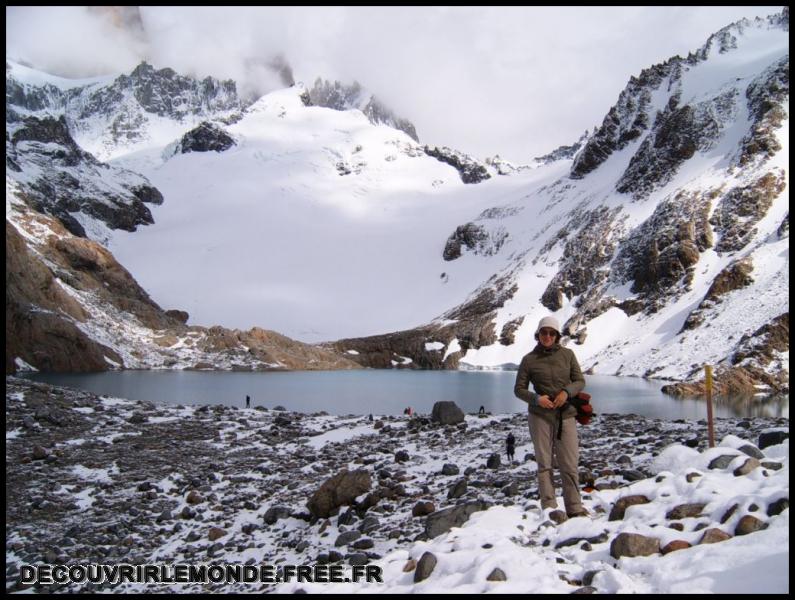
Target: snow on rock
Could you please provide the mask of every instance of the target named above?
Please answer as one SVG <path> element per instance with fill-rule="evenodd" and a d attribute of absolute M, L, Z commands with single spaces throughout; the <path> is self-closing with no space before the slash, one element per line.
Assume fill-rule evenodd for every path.
<path fill-rule="evenodd" d="M 601 414 L 581 429 L 580 480 L 591 491 L 583 491 L 583 503 L 591 516 L 567 519 L 539 506 L 534 452 L 524 414 L 469 416 L 455 427 L 436 424 L 426 415 L 349 416 L 215 406 L 167 406 L 95 395 L 9 377 L 6 382 L 7 588 L 23 589 L 18 577 L 23 564 L 145 563 L 170 564 L 337 564 L 348 572 L 355 563 L 380 568 L 381 582 L 317 583 L 301 581 L 222 585 L 223 592 L 423 593 L 572 593 L 788 592 L 789 525 L 789 439 L 762 448 L 761 435 L 775 431 L 788 434 L 788 418 L 716 418 L 717 448 L 707 448 L 703 424 L 682 420 L 669 422 L 632 415 Z M 345 471 L 359 471 L 372 485 L 326 518 L 312 518 L 306 504 L 323 483 Z M 508 431 L 516 434 L 516 460 L 489 469 L 489 456 L 502 451 Z M 640 536 L 656 549 L 641 556 L 617 541 Z M 155 589 L 143 584 L 125 583 L 112 589 L 104 583 L 91 591 L 140 592 Z M 173 593 L 194 593 L 215 588 L 196 584 L 170 586 Z M 445 511 L 468 509 L 456 523 L 440 523 Z M 469 483 L 461 498 L 449 497 L 462 478 Z M 63 592 L 87 591 L 82 583 L 57 588 Z M 49 585 L 36 585 L 33 592 L 56 591 Z M 224 530 L 223 540 L 213 540 L 213 528 Z"/>

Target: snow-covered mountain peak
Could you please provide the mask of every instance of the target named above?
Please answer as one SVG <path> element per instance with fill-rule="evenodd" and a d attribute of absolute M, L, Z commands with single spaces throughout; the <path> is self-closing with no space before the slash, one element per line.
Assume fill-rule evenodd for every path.
<path fill-rule="evenodd" d="M 782 12 L 765 18 L 757 17 L 752 20 L 745 18 L 724 27 L 711 35 L 700 49 L 689 55 L 688 61 L 705 60 L 737 49 L 749 43 L 753 43 L 754 37 L 765 36 L 769 30 L 777 30 L 783 33 L 788 33 L 789 27 L 789 7 L 783 7 Z"/>
<path fill-rule="evenodd" d="M 306 90 L 300 83 L 293 86 L 270 92 L 262 96 L 246 108 L 245 115 L 258 114 L 260 113 L 283 118 L 287 115 L 287 110 L 302 109 L 307 107 L 307 103 L 305 94 Z"/>
<path fill-rule="evenodd" d="M 71 134 L 80 146 L 100 160 L 110 160 L 148 148 L 165 145 L 202 121 L 211 118 L 230 117 L 245 106 L 238 97 L 235 83 L 231 80 L 221 81 L 209 77 L 199 80 L 180 75 L 170 68 L 157 69 L 146 62 L 139 64 L 131 73 L 90 79 L 70 80 L 39 72 L 7 60 L 7 121 L 18 121 L 27 116 L 48 116 L 65 118 Z"/>
<path fill-rule="evenodd" d="M 106 85 L 111 83 L 118 76 L 114 75 L 109 75 L 87 78 L 66 78 L 51 74 L 45 72 L 12 60 L 6 59 L 6 79 L 11 79 L 21 84 L 38 87 L 51 86 L 63 91 L 95 85 Z"/>
<path fill-rule="evenodd" d="M 419 142 L 419 138 L 413 124 L 407 119 L 398 116 L 372 93 L 364 88 L 356 81 L 349 85 L 336 81 L 332 83 L 318 77 L 309 93 L 312 104 L 342 111 L 354 109 L 359 109 L 373 124 L 383 124 L 403 131 L 414 140 Z"/>

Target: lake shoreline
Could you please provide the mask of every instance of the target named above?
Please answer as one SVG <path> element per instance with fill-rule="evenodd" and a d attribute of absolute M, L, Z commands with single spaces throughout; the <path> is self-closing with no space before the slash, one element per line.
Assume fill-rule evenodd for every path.
<path fill-rule="evenodd" d="M 99 394 L 173 405 L 219 404 L 244 407 L 246 395 L 251 397 L 251 406 L 273 407 L 281 405 L 298 412 L 310 413 L 324 410 L 331 414 L 401 414 L 410 406 L 414 412 L 430 412 L 435 401 L 455 401 L 466 412 L 478 412 L 481 406 L 490 413 L 509 413 L 526 412 L 526 405 L 514 395 L 515 372 L 504 371 L 360 369 L 356 370 L 259 372 L 140 370 L 115 371 L 87 374 L 29 374 L 22 379 L 72 387 Z M 705 399 L 672 396 L 661 393 L 662 382 L 633 377 L 590 375 L 586 377 L 586 391 L 592 395 L 596 412 L 634 413 L 663 418 L 696 418 L 707 414 Z M 715 395 L 713 402 L 714 416 L 788 416 L 788 398 L 779 398 L 772 401 L 747 396 L 725 397 Z"/>

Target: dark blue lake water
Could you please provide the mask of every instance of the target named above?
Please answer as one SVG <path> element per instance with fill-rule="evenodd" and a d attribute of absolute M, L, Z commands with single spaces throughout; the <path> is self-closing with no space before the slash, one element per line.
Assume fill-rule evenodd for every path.
<path fill-rule="evenodd" d="M 436 401 L 454 401 L 466 412 L 477 412 L 481 405 L 490 413 L 526 412 L 526 405 L 513 395 L 516 372 L 376 370 L 352 371 L 302 371 L 257 373 L 182 371 L 129 371 L 86 374 L 31 374 L 28 379 L 85 390 L 98 394 L 174 405 L 222 404 L 244 408 L 246 395 L 251 396 L 253 406 L 273 407 L 280 405 L 289 410 L 307 413 L 323 411 L 336 415 L 357 414 L 401 414 L 408 405 L 417 413 L 429 413 Z M 591 393 L 595 413 L 637 414 L 662 419 L 699 419 L 707 416 L 706 400 L 700 399 L 679 399 L 663 394 L 660 390 L 664 382 L 625 377 L 603 376 L 586 376 L 586 391 Z M 788 397 L 765 402 L 750 398 L 713 399 L 713 415 L 718 416 L 788 416 Z"/>

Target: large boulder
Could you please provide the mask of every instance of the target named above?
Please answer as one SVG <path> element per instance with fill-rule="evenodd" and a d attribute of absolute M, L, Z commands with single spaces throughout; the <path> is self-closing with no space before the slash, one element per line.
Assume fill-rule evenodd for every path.
<path fill-rule="evenodd" d="M 426 145 L 422 148 L 427 155 L 452 166 L 458 170 L 462 181 L 466 184 L 476 184 L 491 177 L 485 166 L 469 156 L 461 152 L 452 149 L 445 146 L 441 147 L 431 147 Z"/>
<path fill-rule="evenodd" d="M 439 401 L 434 404 L 432 411 L 432 420 L 444 425 L 451 424 L 456 424 L 464 421 L 464 412 L 452 401 Z"/>
<path fill-rule="evenodd" d="M 490 508 L 490 504 L 479 500 L 473 500 L 461 505 L 450 507 L 434 512 L 427 517 L 425 527 L 425 533 L 430 540 L 448 531 L 453 527 L 459 527 L 465 523 L 473 513 Z"/>
<path fill-rule="evenodd" d="M 236 145 L 234 139 L 218 126 L 209 122 L 202 122 L 200 125 L 185 134 L 182 139 L 180 145 L 180 152 L 184 154 L 192 152 L 207 152 L 209 151 L 222 152 Z"/>
<path fill-rule="evenodd" d="M 324 482 L 308 501 L 306 505 L 313 517 L 328 518 L 334 510 L 343 505 L 351 504 L 356 497 L 370 490 L 371 484 L 371 476 L 368 471 L 361 469 L 352 472 L 345 469 Z"/>
<path fill-rule="evenodd" d="M 660 543 L 659 539 L 653 538 L 635 533 L 622 532 L 611 542 L 610 549 L 610 555 L 614 558 L 620 558 L 624 556 L 633 557 L 654 555 L 660 553 Z"/>

